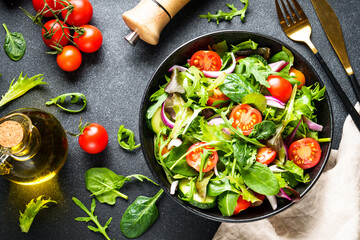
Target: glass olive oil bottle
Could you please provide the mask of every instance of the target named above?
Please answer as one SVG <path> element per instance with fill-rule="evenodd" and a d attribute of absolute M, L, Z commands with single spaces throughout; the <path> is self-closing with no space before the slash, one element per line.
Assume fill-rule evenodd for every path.
<path fill-rule="evenodd" d="M 36 109 L 25 108 L 19 109 L 0 119 L 0 174 L 9 180 L 19 184 L 29 185 L 44 182 L 55 176 L 63 166 L 66 160 L 68 151 L 68 144 L 66 134 L 59 121 L 52 115 L 42 110 Z"/>

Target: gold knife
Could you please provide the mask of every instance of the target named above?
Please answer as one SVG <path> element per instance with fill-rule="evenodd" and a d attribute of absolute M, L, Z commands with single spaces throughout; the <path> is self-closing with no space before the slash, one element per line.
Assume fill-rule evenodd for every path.
<path fill-rule="evenodd" d="M 334 11 L 326 0 L 311 0 L 313 6 L 323 28 L 330 42 L 342 64 L 348 76 L 350 82 L 354 90 L 358 101 L 360 102 L 360 87 L 350 64 L 347 53 L 344 41 L 340 24 L 338 19 Z"/>

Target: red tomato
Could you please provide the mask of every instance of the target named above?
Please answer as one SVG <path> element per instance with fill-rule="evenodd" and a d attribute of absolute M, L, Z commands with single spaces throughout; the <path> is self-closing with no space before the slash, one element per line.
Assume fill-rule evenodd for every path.
<path fill-rule="evenodd" d="M 311 138 L 304 138 L 302 139 L 294 142 L 290 145 L 289 152 L 289 159 L 291 160 L 302 169 L 306 169 L 311 168 L 317 165 L 320 160 L 321 154 L 321 149 L 319 143 L 315 140 Z"/>
<path fill-rule="evenodd" d="M 201 155 L 204 151 L 204 148 L 211 151 L 211 155 L 209 157 L 207 162 L 204 167 L 203 172 L 207 172 L 214 168 L 217 163 L 218 159 L 218 155 L 216 150 L 212 150 L 215 148 L 209 146 L 197 147 L 200 145 L 205 144 L 205 142 L 199 142 L 194 144 L 188 149 L 188 153 L 186 156 L 186 160 L 189 165 L 198 171 L 200 170 L 201 156 Z"/>
<path fill-rule="evenodd" d="M 239 213 L 239 212 L 248 208 L 249 206 L 250 208 L 251 202 L 247 201 L 243 199 L 242 195 L 241 194 L 237 200 L 237 204 L 234 211 L 233 215 L 235 215 Z"/>
<path fill-rule="evenodd" d="M 74 34 L 74 41 L 78 46 L 79 50 L 86 53 L 92 53 L 96 51 L 101 47 L 103 39 L 102 35 L 99 29 L 94 26 L 90 25 L 83 25 L 85 26 L 81 26 L 81 28 L 84 28 L 85 32 L 83 35 L 79 36 L 78 32 Z"/>
<path fill-rule="evenodd" d="M 190 62 L 190 66 L 194 66 L 201 70 L 201 71 L 205 70 L 206 71 L 219 71 L 222 65 L 221 59 L 219 55 L 216 52 L 212 51 L 208 51 L 200 50 L 202 51 L 198 51 L 192 55 Z"/>
<path fill-rule="evenodd" d="M 258 149 L 256 161 L 260 162 L 260 163 L 268 165 L 269 164 L 274 160 L 277 154 L 276 151 L 269 147 L 262 147 Z"/>
<path fill-rule="evenodd" d="M 51 34 L 53 34 L 50 39 L 46 39 L 46 33 L 45 29 L 42 29 L 42 37 L 44 42 L 48 47 L 53 48 L 52 46 L 56 46 L 56 43 L 58 43 L 62 46 L 64 46 L 68 44 L 70 36 L 70 30 L 67 28 L 68 26 L 60 20 L 58 22 L 54 19 L 45 23 L 44 26 L 48 31 Z M 65 35 L 63 35 L 63 32 L 61 28 L 61 25 L 63 25 Z"/>
<path fill-rule="evenodd" d="M 298 89 L 302 89 L 300 88 L 305 85 L 305 78 L 304 74 L 300 71 L 292 67 L 291 66 L 289 73 L 290 76 L 295 76 L 297 81 L 300 81 L 301 83 L 302 84 L 298 84 L 297 87 Z"/>
<path fill-rule="evenodd" d="M 239 128 L 242 132 L 246 136 L 250 134 L 254 126 L 262 121 L 262 117 L 260 112 L 256 109 L 246 104 L 240 104 L 235 107 L 232 111 L 229 117 L 234 119 L 232 125 L 235 129 Z"/>
<path fill-rule="evenodd" d="M 245 56 L 239 56 L 236 58 L 236 62 L 237 62 L 241 59 L 243 59 L 247 57 Z"/>
<path fill-rule="evenodd" d="M 209 96 L 209 98 L 207 102 L 208 107 L 209 106 L 213 106 L 214 102 L 219 101 L 226 101 L 231 99 L 229 98 L 224 94 L 217 88 L 213 90 L 213 95 L 211 96 Z M 216 105 L 213 107 L 218 107 L 224 104 L 222 103 L 220 103 Z"/>
<path fill-rule="evenodd" d="M 45 1 L 43 0 L 32 0 L 32 4 L 35 11 L 39 12 L 43 9 L 45 5 Z M 60 4 L 56 2 L 58 1 L 52 0 L 46 0 L 46 2 L 51 9 L 53 10 L 57 10 L 61 8 L 63 6 Z M 45 17 L 52 17 L 53 15 L 53 13 L 49 11 L 47 11 L 50 8 L 46 8 L 45 12 L 46 10 L 47 12 L 44 14 L 42 15 Z"/>
<path fill-rule="evenodd" d="M 95 154 L 99 153 L 104 150 L 108 143 L 108 135 L 106 129 L 101 125 L 96 123 L 92 123 L 84 129 L 83 134 L 80 135 L 78 140 L 79 142 L 80 147 L 86 152 L 91 154 Z"/>
<path fill-rule="evenodd" d="M 79 68 L 82 62 L 82 57 L 81 53 L 76 47 L 69 45 L 64 47 L 62 53 L 58 54 L 57 57 L 57 63 L 58 65 L 62 70 L 70 72 L 70 71 L 74 71 Z"/>
<path fill-rule="evenodd" d="M 73 11 L 70 13 L 66 21 L 68 24 L 76 26 L 81 26 L 89 23 L 93 15 L 93 9 L 91 3 L 87 0 L 69 0 L 70 4 L 72 4 L 74 7 Z M 63 10 L 64 11 L 61 11 L 62 16 L 65 20 L 68 10 Z"/>
<path fill-rule="evenodd" d="M 279 76 L 275 75 L 270 75 L 267 80 L 270 85 L 270 88 L 268 88 L 269 91 L 272 96 L 280 100 L 281 101 L 286 103 L 290 98 L 292 93 L 292 86 L 289 81 Z"/>

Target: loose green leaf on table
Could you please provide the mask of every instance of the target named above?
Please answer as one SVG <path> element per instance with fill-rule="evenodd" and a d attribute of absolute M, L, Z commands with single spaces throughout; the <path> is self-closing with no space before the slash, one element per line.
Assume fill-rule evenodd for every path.
<path fill-rule="evenodd" d="M 9 90 L 3 95 L 1 100 L 0 103 L 0 107 L 13 100 L 21 96 L 27 92 L 29 90 L 38 85 L 45 84 L 49 84 L 47 83 L 42 81 L 43 79 L 43 74 L 39 74 L 29 78 L 28 78 L 26 74 L 23 78 L 21 71 L 20 75 L 15 83 L 14 84 L 15 78 L 13 80 L 10 85 Z"/>
<path fill-rule="evenodd" d="M 86 212 L 89 217 L 78 217 L 74 219 L 77 221 L 84 221 L 86 222 L 93 221 L 97 227 L 97 228 L 90 225 L 87 226 L 89 230 L 93 231 L 94 232 L 99 232 L 108 240 L 110 240 L 106 232 L 106 230 L 111 222 L 112 220 L 111 216 L 107 222 L 106 222 L 104 226 L 102 226 L 99 222 L 97 218 L 98 217 L 94 215 L 95 208 L 96 206 L 95 199 L 92 199 L 92 202 L 90 211 L 87 209 L 81 201 L 74 197 L 72 199 L 76 205 L 80 207 L 84 212 Z"/>
<path fill-rule="evenodd" d="M 147 180 L 157 185 L 156 183 L 147 177 L 139 174 L 136 174 L 125 177 L 126 176 L 119 175 L 110 170 L 106 168 L 92 168 L 87 170 L 85 174 L 85 180 L 87 189 L 95 196 L 100 203 L 106 203 L 114 206 L 117 197 L 121 197 L 128 200 L 128 196 L 120 192 L 119 189 L 123 186 L 125 182 L 129 182 L 133 177 L 143 182 L 143 179 Z"/>
<path fill-rule="evenodd" d="M 127 150 L 131 151 L 141 146 L 139 145 L 141 144 L 135 145 L 134 134 L 131 130 L 124 128 L 124 124 L 119 127 L 118 136 L 118 142 L 121 147 Z M 125 140 L 127 137 L 129 141 L 125 142 Z"/>
<path fill-rule="evenodd" d="M 40 210 L 49 207 L 45 204 L 52 203 L 57 203 L 56 201 L 49 199 L 43 199 L 43 196 L 39 196 L 36 200 L 35 202 L 33 198 L 26 206 L 24 213 L 20 212 L 19 223 L 20 221 L 20 227 L 22 231 L 23 232 L 27 233 L 29 230 L 35 217 Z"/>
<path fill-rule="evenodd" d="M 75 113 L 80 112 L 85 109 L 85 108 L 87 104 L 87 100 L 84 94 L 80 93 L 66 93 L 53 98 L 46 102 L 46 105 L 50 105 L 54 104 L 58 106 L 60 108 L 68 112 Z M 81 98 L 83 105 L 80 109 L 76 110 L 68 109 L 62 106 L 62 105 L 67 97 L 70 97 L 71 101 L 69 102 L 72 104 L 79 102 Z M 60 103 L 62 104 L 59 104 Z"/>
<path fill-rule="evenodd" d="M 249 4 L 249 0 L 238 0 L 246 5 L 241 9 L 240 10 L 235 7 L 234 4 L 226 4 L 226 6 L 232 11 L 228 12 L 224 12 L 221 10 L 219 10 L 214 14 L 209 13 L 205 15 L 199 15 L 200 18 L 207 18 L 209 22 L 210 21 L 213 19 L 216 20 L 216 23 L 219 24 L 220 20 L 225 20 L 229 21 L 233 19 L 236 16 L 240 16 L 242 22 L 244 22 L 246 10 L 247 10 Z"/>
<path fill-rule="evenodd" d="M 122 217 L 120 225 L 121 231 L 125 237 L 130 238 L 134 238 L 138 237 L 148 230 L 147 229 L 151 227 L 153 223 L 157 220 L 159 213 L 158 209 L 155 203 L 160 196 L 163 192 L 163 189 L 160 190 L 155 196 L 151 198 L 143 196 L 137 197 L 135 201 L 128 207 Z"/>
<path fill-rule="evenodd" d="M 6 32 L 6 34 L 4 46 L 5 51 L 11 60 L 17 61 L 20 60 L 23 56 L 25 52 L 26 48 L 26 43 L 24 38 L 22 34 L 17 32 L 15 32 L 11 33 L 8 29 L 5 23 L 3 23 L 3 26 Z"/>

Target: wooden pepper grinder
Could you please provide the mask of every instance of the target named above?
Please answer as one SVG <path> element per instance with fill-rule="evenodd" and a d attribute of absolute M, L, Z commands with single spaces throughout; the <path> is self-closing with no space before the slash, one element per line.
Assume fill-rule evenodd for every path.
<path fill-rule="evenodd" d="M 142 0 L 137 6 L 130 10 L 125 12 L 122 16 L 126 24 L 132 31 L 132 32 L 124 38 L 134 46 L 136 42 L 140 37 L 144 41 L 152 45 L 158 44 L 160 34 L 163 29 L 172 18 L 176 15 L 178 11 L 182 9 L 190 0 Z"/>

